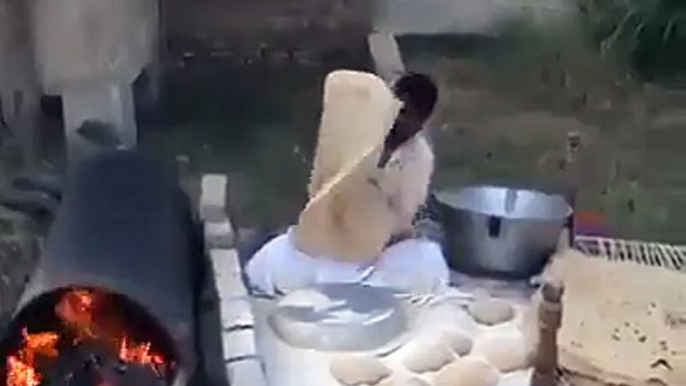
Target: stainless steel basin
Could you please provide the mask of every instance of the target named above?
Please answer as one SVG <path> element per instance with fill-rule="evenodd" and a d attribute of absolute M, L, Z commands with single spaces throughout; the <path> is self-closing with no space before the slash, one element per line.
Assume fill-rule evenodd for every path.
<path fill-rule="evenodd" d="M 475 186 L 461 189 L 437 192 L 435 196 L 440 208 L 441 219 L 445 230 L 448 263 L 453 269 L 472 274 L 497 276 L 516 279 L 529 277 L 541 270 L 550 254 L 554 251 L 566 222 L 572 210 L 563 197 L 530 190 L 523 190 L 494 186 Z"/>

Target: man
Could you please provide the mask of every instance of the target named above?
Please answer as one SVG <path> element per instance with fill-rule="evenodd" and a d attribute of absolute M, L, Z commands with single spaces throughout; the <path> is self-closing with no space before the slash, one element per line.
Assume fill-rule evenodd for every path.
<path fill-rule="evenodd" d="M 438 92 L 430 79 L 424 75 L 408 74 L 395 85 L 395 96 L 379 78 L 371 74 L 349 71 L 336 71 L 329 75 L 325 83 L 323 111 L 309 192 L 310 201 L 301 214 L 298 224 L 286 233 L 271 240 L 259 250 L 248 264 L 247 273 L 251 284 L 262 292 L 273 294 L 324 282 L 348 282 L 393 287 L 411 292 L 435 292 L 447 285 L 448 271 L 439 245 L 427 240 L 412 239 L 412 219 L 426 197 L 433 166 L 433 155 L 425 139 L 419 135 L 436 102 Z"/>
<path fill-rule="evenodd" d="M 413 231 L 412 221 L 420 207 L 426 202 L 430 181 L 433 171 L 434 155 L 423 133 L 426 123 L 432 114 L 438 98 L 438 91 L 436 86 L 428 76 L 415 73 L 409 73 L 399 79 L 394 88 L 395 95 L 404 103 L 393 128 L 385 140 L 384 147 L 378 166 L 383 169 L 383 181 L 375 180 L 389 196 L 389 205 L 396 214 L 397 218 L 397 225 L 393 233 L 394 240 L 411 237 Z"/>

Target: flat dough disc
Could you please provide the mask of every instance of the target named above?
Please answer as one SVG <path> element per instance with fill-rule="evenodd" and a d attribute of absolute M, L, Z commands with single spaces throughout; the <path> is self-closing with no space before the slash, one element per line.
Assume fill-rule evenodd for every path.
<path fill-rule="evenodd" d="M 560 361 L 562 366 L 574 372 L 617 384 L 646 385 L 651 378 L 669 385 L 686 385 L 686 275 L 658 267 L 652 267 L 631 262 L 613 261 L 587 256 L 571 250 L 556 256 L 544 274 L 546 279 L 559 280 L 566 286 L 563 298 L 563 320 L 559 335 Z"/>
<path fill-rule="evenodd" d="M 515 315 L 514 307 L 506 301 L 487 297 L 478 298 L 473 302 L 469 304 L 467 308 L 469 313 L 478 323 L 490 326 L 505 323 L 513 319 Z"/>
<path fill-rule="evenodd" d="M 455 359 L 455 356 L 450 348 L 443 342 L 436 341 L 432 342 L 421 342 L 413 343 L 413 345 L 408 351 L 403 361 L 404 366 L 410 371 L 416 373 L 422 373 L 438 371 L 441 368 Z"/>
<path fill-rule="evenodd" d="M 372 385 L 377 383 L 391 375 L 391 370 L 377 358 L 371 356 L 353 355 L 346 355 L 338 357 L 332 359 L 330 366 L 330 371 L 333 378 L 343 385 L 347 386 L 368 385 Z"/>
<path fill-rule="evenodd" d="M 473 351 L 474 355 L 481 356 L 501 372 L 510 372 L 527 368 L 529 364 L 525 341 L 521 333 L 517 332 L 495 332 L 486 333 L 477 338 L 474 344 Z"/>
<path fill-rule="evenodd" d="M 433 378 L 435 386 L 497 386 L 499 382 L 499 372 L 483 358 L 468 356 L 446 366 L 437 373 Z"/>

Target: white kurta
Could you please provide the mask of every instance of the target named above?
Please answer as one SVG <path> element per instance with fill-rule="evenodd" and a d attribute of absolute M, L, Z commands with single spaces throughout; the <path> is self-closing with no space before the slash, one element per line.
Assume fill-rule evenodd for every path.
<path fill-rule="evenodd" d="M 378 183 L 388 198 L 389 208 L 396 216 L 394 235 L 401 234 L 412 229 L 412 221 L 420 206 L 426 202 L 429 186 L 433 171 L 434 157 L 432 150 L 425 137 L 421 134 L 416 136 L 398 149 L 392 156 L 385 168 L 379 172 Z"/>
<path fill-rule="evenodd" d="M 260 291 L 271 295 L 309 286 L 316 283 L 356 283 L 394 288 L 413 293 L 436 293 L 442 291 L 448 284 L 449 272 L 440 247 L 437 243 L 423 239 L 408 239 L 395 244 L 385 249 L 379 258 L 372 264 L 356 264 L 349 262 L 342 262 L 327 256 L 309 256 L 297 250 L 292 242 L 290 231 L 278 236 L 267 243 L 252 257 L 247 266 L 246 272 L 251 285 Z"/>

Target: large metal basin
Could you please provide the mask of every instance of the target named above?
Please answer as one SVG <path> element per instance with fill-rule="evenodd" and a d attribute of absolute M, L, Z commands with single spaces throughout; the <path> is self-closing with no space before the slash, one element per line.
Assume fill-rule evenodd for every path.
<path fill-rule="evenodd" d="M 438 192 L 435 196 L 438 203 L 442 222 L 445 230 L 448 264 L 454 269 L 471 274 L 495 276 L 504 278 L 523 279 L 539 272 L 555 249 L 566 222 L 572 210 L 563 197 L 530 190 L 523 190 L 492 186 L 475 186 L 461 189 Z"/>

